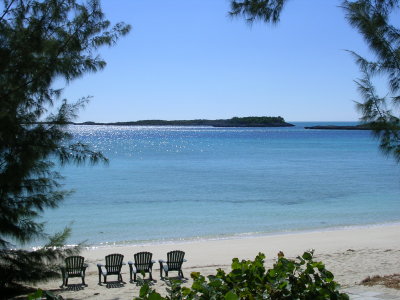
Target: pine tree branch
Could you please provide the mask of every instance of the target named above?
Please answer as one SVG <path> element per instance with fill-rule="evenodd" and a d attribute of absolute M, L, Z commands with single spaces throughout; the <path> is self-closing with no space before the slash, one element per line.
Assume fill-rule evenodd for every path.
<path fill-rule="evenodd" d="M 44 74 L 51 68 L 51 63 L 50 65 L 43 67 L 44 68 L 35 75 L 32 79 L 21 85 L 15 88 L 9 92 L 4 95 L 4 97 L 10 96 L 12 94 L 20 90 L 25 88 L 33 83 L 37 80 L 39 80 L 40 76 Z M 86 24 L 83 20 L 81 23 L 72 35 L 70 35 L 63 45 L 60 46 L 57 52 L 57 53 L 53 59 L 55 59 L 59 57 L 64 51 L 70 42 L 71 42 L 72 38 L 76 36 L 81 28 Z M 89 15 L 90 17 L 93 13 Z"/>
<path fill-rule="evenodd" d="M 5 16 L 9 11 L 11 7 L 15 1 L 16 0 L 11 0 L 11 1 L 4 11 L 0 18 L 0 22 L 3 21 L 3 20 Z"/>

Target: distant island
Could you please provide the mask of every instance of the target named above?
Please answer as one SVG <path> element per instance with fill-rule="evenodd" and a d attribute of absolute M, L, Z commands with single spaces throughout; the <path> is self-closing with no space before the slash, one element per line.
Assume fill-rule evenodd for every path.
<path fill-rule="evenodd" d="M 224 127 L 291 127 L 296 125 L 288 123 L 281 117 L 268 117 L 265 116 L 261 117 L 234 117 L 230 119 L 225 119 L 209 120 L 205 119 L 185 120 L 174 120 L 170 121 L 164 120 L 145 120 L 124 122 L 102 123 L 92 122 L 74 123 L 70 123 L 76 125 L 102 125 L 125 126 L 201 126 Z"/>
<path fill-rule="evenodd" d="M 363 124 L 361 125 L 347 126 L 329 125 L 320 125 L 316 126 L 304 127 L 306 129 L 312 129 L 331 130 L 371 130 L 371 126 L 370 126 L 367 124 Z"/>

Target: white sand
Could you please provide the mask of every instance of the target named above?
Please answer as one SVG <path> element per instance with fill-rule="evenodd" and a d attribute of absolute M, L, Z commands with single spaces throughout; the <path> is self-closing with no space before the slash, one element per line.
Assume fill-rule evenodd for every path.
<path fill-rule="evenodd" d="M 159 278 L 159 270 L 158 259 L 165 259 L 168 251 L 179 249 L 185 251 L 187 261 L 183 266 L 184 276 L 189 279 L 185 285 L 191 285 L 190 273 L 194 271 L 200 272 L 204 275 L 214 274 L 217 268 L 229 269 L 232 258 L 237 257 L 241 259 L 254 259 L 258 252 L 264 252 L 267 257 L 266 264 L 268 268 L 272 266 L 278 252 L 283 251 L 286 257 L 294 257 L 311 248 L 315 249 L 315 259 L 324 262 L 328 270 L 332 271 L 337 281 L 345 288 L 354 287 L 363 279 L 370 275 L 386 275 L 400 272 L 400 224 L 375 226 L 315 232 L 274 235 L 235 239 L 199 241 L 187 243 L 161 244 L 133 246 L 108 247 L 86 250 L 82 253 L 89 265 L 87 272 L 86 282 L 88 286 L 81 290 L 74 291 L 75 283 L 80 283 L 80 278 L 74 278 L 70 279 L 71 288 L 60 290 L 61 279 L 57 281 L 53 281 L 40 286 L 45 289 L 55 290 L 65 298 L 78 299 L 131 299 L 138 294 L 139 288 L 134 284 L 129 283 L 129 270 L 128 265 L 123 267 L 123 278 L 126 283 L 123 287 L 108 288 L 104 285 L 98 286 L 98 272 L 96 264 L 104 261 L 105 254 L 120 253 L 125 256 L 125 262 L 132 260 L 134 253 L 142 251 L 149 251 L 153 253 L 153 259 L 157 261 L 153 268 L 154 287 L 161 292 L 165 290 L 165 283 Z M 388 291 L 397 295 L 400 300 L 400 292 L 393 290 Z M 109 280 L 114 281 L 117 276 L 110 276 Z M 177 273 L 173 271 L 172 276 Z"/>

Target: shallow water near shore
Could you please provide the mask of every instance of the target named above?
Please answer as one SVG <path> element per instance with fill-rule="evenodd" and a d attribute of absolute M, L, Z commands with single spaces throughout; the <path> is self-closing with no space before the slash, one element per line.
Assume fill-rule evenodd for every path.
<path fill-rule="evenodd" d="M 376 142 L 368 131 L 308 130 L 302 128 L 314 123 L 295 123 L 297 127 L 285 128 L 223 128 L 201 127 L 127 127 L 105 126 L 71 126 L 71 131 L 77 139 L 90 144 L 97 150 L 101 150 L 110 160 L 109 166 L 100 165 L 80 167 L 70 166 L 60 168 L 60 172 L 65 176 L 65 188 L 76 190 L 56 209 L 45 212 L 43 220 L 47 222 L 48 232 L 56 232 L 72 222 L 71 244 L 83 241 L 90 245 L 103 245 L 147 243 L 253 235 L 283 232 L 314 230 L 347 226 L 398 222 L 400 218 L 400 169 L 391 158 L 387 158 L 379 152 Z M 350 124 L 329 122 L 337 125 Z"/>

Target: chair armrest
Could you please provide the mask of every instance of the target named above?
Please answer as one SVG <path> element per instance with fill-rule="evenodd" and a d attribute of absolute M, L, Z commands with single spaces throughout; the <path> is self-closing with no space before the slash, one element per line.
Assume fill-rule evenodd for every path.
<path fill-rule="evenodd" d="M 129 266 L 130 265 L 131 265 L 135 264 L 131 261 L 128 261 Z"/>
<path fill-rule="evenodd" d="M 83 266 L 85 268 L 89 267 L 87 266 L 89 265 L 85 263 Z"/>
<path fill-rule="evenodd" d="M 124 262 L 122 262 L 122 265 L 126 265 L 126 263 Z"/>
<path fill-rule="evenodd" d="M 153 264 L 157 262 L 155 260 L 151 260 L 152 265 Z"/>
<path fill-rule="evenodd" d="M 105 265 L 98 263 L 100 264 L 97 264 L 99 275 L 99 277 L 101 273 L 103 276 L 107 276 L 107 270 L 101 268 L 106 266 L 103 266 Z"/>
<path fill-rule="evenodd" d="M 183 262 L 187 262 L 187 260 L 185 259 L 183 259 Z"/>
<path fill-rule="evenodd" d="M 159 263 L 166 263 L 166 261 L 165 260 L 161 260 L 160 258 Z"/>

